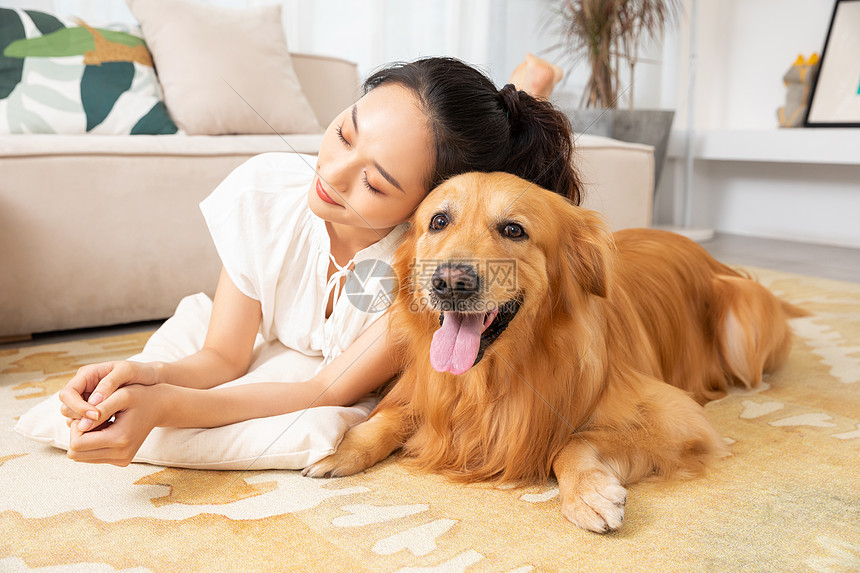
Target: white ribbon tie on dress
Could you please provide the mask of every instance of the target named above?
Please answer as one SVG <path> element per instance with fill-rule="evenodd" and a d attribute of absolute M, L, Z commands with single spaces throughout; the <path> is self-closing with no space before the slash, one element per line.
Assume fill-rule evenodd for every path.
<path fill-rule="evenodd" d="M 337 270 L 331 276 L 328 280 L 326 287 L 325 302 L 323 306 L 324 332 L 327 347 L 332 349 L 332 355 L 325 357 L 325 363 L 329 362 L 344 351 L 337 342 L 335 333 L 340 330 L 337 326 L 336 319 L 340 314 L 335 312 L 340 296 L 341 287 L 340 282 L 340 278 L 347 278 L 352 271 L 350 268 L 356 259 L 352 259 L 343 266 L 339 265 L 332 254 L 329 252 L 329 258 Z M 325 319 L 325 311 L 329 299 L 334 292 L 332 307 L 332 312 L 328 320 Z"/>

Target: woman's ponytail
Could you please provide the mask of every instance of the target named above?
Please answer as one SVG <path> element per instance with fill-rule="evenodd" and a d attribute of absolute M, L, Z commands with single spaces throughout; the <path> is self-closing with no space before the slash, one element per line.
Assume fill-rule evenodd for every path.
<path fill-rule="evenodd" d="M 536 98 L 523 91 L 517 91 L 513 84 L 508 84 L 499 91 L 502 108 L 506 111 L 510 125 L 511 143 L 508 161 L 505 170 L 565 196 L 578 205 L 582 202 L 581 183 L 578 173 L 573 165 L 573 150 L 572 129 L 567 116 L 545 100 Z"/>
<path fill-rule="evenodd" d="M 499 92 L 502 106 L 505 111 L 508 121 L 511 126 L 511 131 L 518 130 L 520 118 L 520 108 L 519 93 L 513 84 L 506 84 Z"/>

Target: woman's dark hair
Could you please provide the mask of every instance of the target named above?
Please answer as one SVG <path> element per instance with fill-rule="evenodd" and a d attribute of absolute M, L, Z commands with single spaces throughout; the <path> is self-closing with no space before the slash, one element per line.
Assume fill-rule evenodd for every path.
<path fill-rule="evenodd" d="M 509 84 L 499 90 L 482 72 L 455 58 L 433 57 L 406 63 L 395 63 L 375 72 L 363 83 L 364 94 L 379 86 L 388 83 L 399 84 L 413 91 L 427 115 L 434 138 L 436 161 L 429 185 L 430 190 L 449 177 L 469 171 L 506 171 L 571 199 L 577 206 L 581 201 L 581 184 L 578 173 L 572 162 L 573 146 L 571 125 L 566 116 L 547 101 L 535 98 Z"/>

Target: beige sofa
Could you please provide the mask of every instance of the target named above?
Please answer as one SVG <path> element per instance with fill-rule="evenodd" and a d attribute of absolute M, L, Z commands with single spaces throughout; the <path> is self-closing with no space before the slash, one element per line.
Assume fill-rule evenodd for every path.
<path fill-rule="evenodd" d="M 212 295 L 220 265 L 197 205 L 233 169 L 252 155 L 270 151 L 317 153 L 322 134 L 317 135 L 251 136 L 95 136 L 17 135 L 0 137 L 0 337 L 161 319 L 171 315 L 178 301 L 187 294 L 203 291 Z M 654 156 L 650 147 L 585 136 L 578 140 L 578 156 L 587 186 L 587 205 L 605 213 L 615 229 L 650 224 Z M 357 67 L 349 61 L 294 53 L 294 68 L 321 124 L 325 126 L 359 95 Z"/>

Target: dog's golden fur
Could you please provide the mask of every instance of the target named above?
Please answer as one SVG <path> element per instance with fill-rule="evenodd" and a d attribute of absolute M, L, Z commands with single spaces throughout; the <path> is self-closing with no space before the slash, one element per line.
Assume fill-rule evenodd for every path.
<path fill-rule="evenodd" d="M 607 531 L 621 525 L 626 485 L 647 477 L 691 476 L 700 473 L 710 459 L 724 451 L 723 442 L 707 420 L 702 404 L 723 394 L 732 383 L 755 387 L 764 372 L 781 366 L 792 344 L 787 319 L 803 312 L 779 300 L 757 282 L 714 260 L 696 243 L 669 232 L 640 229 L 610 233 L 599 215 L 509 174 L 470 173 L 453 178 L 434 190 L 420 206 L 393 264 L 401 280 L 401 291 L 390 312 L 391 333 L 403 365 L 402 374 L 366 422 L 351 429 L 334 455 L 311 467 L 311 475 L 344 475 L 365 469 L 400 447 L 416 466 L 464 481 L 488 480 L 520 483 L 546 479 L 553 472 L 559 480 L 562 513 L 575 523 L 590 530 Z M 523 300 L 518 312 L 474 366 L 460 376 L 432 369 L 429 349 L 441 312 L 428 303 L 428 289 L 414 270 L 424 263 L 445 260 L 516 260 L 516 296 Z M 483 278 L 482 300 L 500 304 L 513 296 L 509 285 Z M 521 225 L 528 237 L 515 240 L 499 231 L 507 221 Z M 429 220 L 444 212 L 450 221 L 443 230 L 428 231 Z"/>

